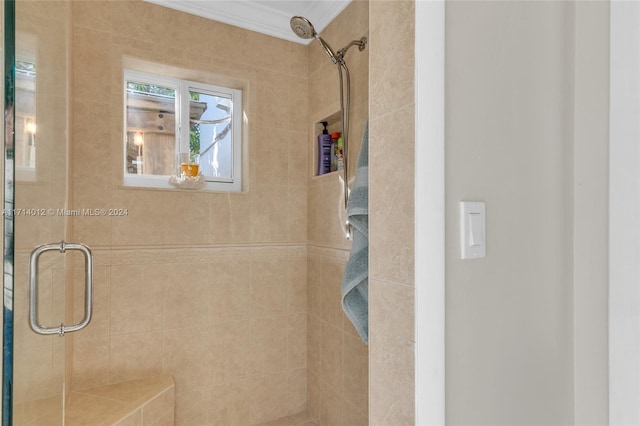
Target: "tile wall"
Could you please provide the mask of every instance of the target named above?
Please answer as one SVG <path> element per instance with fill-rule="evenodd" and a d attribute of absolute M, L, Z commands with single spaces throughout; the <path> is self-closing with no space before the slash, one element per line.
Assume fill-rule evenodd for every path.
<path fill-rule="evenodd" d="M 344 236 L 342 225 L 345 219 L 341 178 L 337 172 L 315 177 L 315 164 L 316 134 L 311 134 L 309 149 L 309 168 L 308 234 L 309 240 L 308 267 L 308 409 L 311 416 L 321 425 L 343 424 L 352 426 L 368 424 L 368 348 L 363 342 L 341 309 L 341 280 L 351 244 Z M 339 72 L 318 43 L 308 45 L 309 53 L 309 124 L 316 123 L 340 110 Z M 351 77 L 351 113 L 349 175 L 353 177 L 369 107 L 369 44 L 364 52 L 352 47 L 345 58 Z M 322 37 L 337 51 L 351 40 L 369 36 L 369 1 L 353 1 L 322 33 Z M 329 131 L 341 131 L 339 123 L 329 123 Z"/>
<path fill-rule="evenodd" d="M 73 387 L 79 389 L 164 374 L 176 377 L 176 425 L 255 424 L 302 411 L 306 409 L 307 315 L 306 285 L 307 273 L 307 149 L 309 141 L 307 120 L 307 47 L 138 1 L 74 2 L 73 89 L 72 191 L 75 208 L 128 208 L 127 217 L 74 217 L 73 237 L 96 248 L 96 315 L 90 331 L 75 337 Z M 161 70 L 193 79 L 216 78 L 243 87 L 246 120 L 244 192 L 235 194 L 122 188 L 122 68 L 145 63 L 167 64 Z"/>
<path fill-rule="evenodd" d="M 370 109 L 371 122 L 370 161 L 370 327 L 372 331 L 370 343 L 370 423 L 376 425 L 414 425 L 414 185 L 414 133 L 415 119 L 414 96 L 414 1 L 384 1 L 372 0 L 370 8 L 371 38 L 370 64 L 371 68 Z"/>
<path fill-rule="evenodd" d="M 52 1 L 48 2 L 16 2 L 16 60 L 35 63 L 35 117 L 25 116 L 27 96 L 17 87 L 15 111 L 16 129 L 23 129 L 24 122 L 35 119 L 36 129 L 35 139 L 36 153 L 35 175 L 32 180 L 26 180 L 22 172 L 16 173 L 15 189 L 14 242 L 14 404 L 20 404 L 39 399 L 60 403 L 63 397 L 67 360 L 65 356 L 71 346 L 71 339 L 63 340 L 57 335 L 40 336 L 29 328 L 29 306 L 28 283 L 29 254 L 38 245 L 57 242 L 68 237 L 68 220 L 64 216 L 51 214 L 50 209 L 64 209 L 67 205 L 67 138 L 70 113 L 66 107 L 69 102 L 68 72 L 70 28 L 70 6 L 67 2 Z M 67 258 L 58 253 L 50 252 L 41 255 L 38 269 L 37 316 L 40 326 L 55 327 L 65 320 L 66 312 L 65 288 L 67 284 Z M 39 404 L 30 408 L 31 413 L 37 415 L 47 410 L 47 404 Z M 16 153 L 18 158 L 23 154 L 21 145 L 17 142 Z M 16 141 L 29 136 L 16 132 Z M 58 420 L 51 418 L 52 425 Z"/>
<path fill-rule="evenodd" d="M 304 411 L 306 402 L 306 252 L 305 246 L 291 245 L 280 247 L 255 247 L 181 248 L 95 250 L 96 302 L 92 333 L 78 334 L 75 338 L 73 386 L 78 389 L 171 373 L 176 383 L 176 423 L 186 425 L 253 424 Z"/>

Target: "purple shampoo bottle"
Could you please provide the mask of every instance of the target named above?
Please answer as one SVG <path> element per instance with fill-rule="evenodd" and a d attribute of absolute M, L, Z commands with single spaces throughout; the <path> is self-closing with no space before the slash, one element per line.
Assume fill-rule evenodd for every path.
<path fill-rule="evenodd" d="M 331 145 L 332 141 L 327 129 L 328 122 L 324 121 L 320 123 L 324 126 L 323 132 L 318 136 L 318 175 L 322 175 L 331 171 Z"/>

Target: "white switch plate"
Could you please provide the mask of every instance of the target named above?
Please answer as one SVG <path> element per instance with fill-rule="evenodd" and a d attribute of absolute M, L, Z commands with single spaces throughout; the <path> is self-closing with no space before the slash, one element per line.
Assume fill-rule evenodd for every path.
<path fill-rule="evenodd" d="M 485 203 L 477 201 L 460 201 L 460 231 L 461 259 L 474 259 L 486 257 L 486 232 Z"/>

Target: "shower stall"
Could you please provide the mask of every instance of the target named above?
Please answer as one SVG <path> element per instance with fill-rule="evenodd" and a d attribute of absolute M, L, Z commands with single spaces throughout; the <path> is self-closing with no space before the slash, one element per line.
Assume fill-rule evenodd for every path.
<path fill-rule="evenodd" d="M 4 320 L 3 425 L 76 424 L 93 409 L 98 415 L 134 409 L 123 405 L 132 396 L 127 384 L 152 396 L 140 406 L 158 406 L 158 412 L 134 415 L 169 415 L 179 425 L 257 424 L 292 415 L 321 424 L 337 420 L 366 425 L 368 417 L 368 351 L 340 309 L 340 282 L 349 247 L 337 209 L 344 202 L 339 173 L 316 178 L 312 173 L 315 123 L 326 117 L 341 117 L 337 74 L 321 49 L 277 39 L 145 2 L 5 1 L 4 6 L 5 103 Z M 144 63 L 155 72 L 183 73 L 180 78 L 198 81 L 212 76 L 243 91 L 243 176 L 246 187 L 239 193 L 131 188 L 123 184 L 123 70 Z M 356 159 L 368 111 L 368 57 L 366 51 L 349 56 L 351 72 L 351 156 Z M 353 2 L 323 32 L 334 40 L 368 37 L 368 2 Z M 113 405 L 100 406 L 101 397 Z"/>

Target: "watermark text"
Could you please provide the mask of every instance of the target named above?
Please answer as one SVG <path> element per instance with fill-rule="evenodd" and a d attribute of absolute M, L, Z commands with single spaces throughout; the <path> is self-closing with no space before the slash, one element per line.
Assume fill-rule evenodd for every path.
<path fill-rule="evenodd" d="M 80 209 L 50 208 L 17 208 L 15 209 L 2 209 L 2 216 L 16 217 L 20 216 L 29 217 L 58 217 L 75 216 L 88 217 L 102 217 L 106 216 L 117 217 L 128 216 L 128 208 L 84 208 Z"/>

